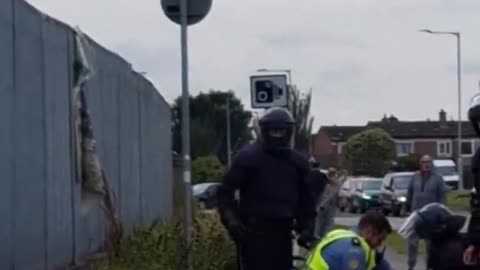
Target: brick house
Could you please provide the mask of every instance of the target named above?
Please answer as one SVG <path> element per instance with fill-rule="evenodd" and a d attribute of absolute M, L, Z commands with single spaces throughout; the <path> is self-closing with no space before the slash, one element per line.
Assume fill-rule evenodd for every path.
<path fill-rule="evenodd" d="M 322 126 L 312 139 L 312 153 L 322 166 L 338 166 L 341 160 L 343 147 L 348 139 L 353 135 L 363 130 L 374 128 L 381 128 L 390 134 L 395 143 L 397 155 L 404 156 L 412 153 L 423 154 L 428 154 L 435 158 L 439 158 L 443 159 L 447 158 L 456 160 L 457 154 L 457 121 L 452 121 L 448 120 L 445 111 L 441 110 L 437 121 L 428 120 L 424 121 L 400 121 L 395 116 L 385 117 L 379 121 L 371 121 L 363 126 Z M 476 148 L 480 146 L 480 141 L 477 137 L 471 125 L 468 121 L 462 121 L 462 142 L 461 149 L 464 166 L 469 167 L 471 159 Z"/>

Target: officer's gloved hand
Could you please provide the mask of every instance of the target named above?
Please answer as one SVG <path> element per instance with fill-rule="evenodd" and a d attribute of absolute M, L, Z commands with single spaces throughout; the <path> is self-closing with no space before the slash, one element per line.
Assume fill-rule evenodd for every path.
<path fill-rule="evenodd" d="M 308 230 L 304 230 L 299 236 L 297 240 L 297 244 L 302 247 L 306 249 L 310 249 L 314 245 L 316 240 L 312 233 Z"/>
<path fill-rule="evenodd" d="M 224 214 L 223 221 L 223 222 L 229 234 L 233 241 L 238 242 L 242 240 L 246 232 L 246 228 L 244 225 L 233 213 L 228 212 Z"/>

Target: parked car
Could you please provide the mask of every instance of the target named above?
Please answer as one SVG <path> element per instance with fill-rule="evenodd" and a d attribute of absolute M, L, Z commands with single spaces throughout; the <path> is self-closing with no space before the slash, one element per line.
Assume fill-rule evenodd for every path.
<path fill-rule="evenodd" d="M 347 180 L 342 187 L 339 193 L 340 200 L 339 201 L 339 207 L 341 211 L 347 210 L 351 213 L 355 213 L 359 211 L 362 213 L 366 212 L 367 209 L 381 206 L 379 198 L 379 194 L 383 183 L 381 178 L 365 177 L 355 177 Z"/>
<path fill-rule="evenodd" d="M 452 189 L 458 189 L 459 182 L 460 178 L 455 162 L 453 160 L 445 159 L 444 160 L 440 159 L 435 159 L 437 160 L 433 160 L 433 168 L 434 172 L 441 176 L 443 179 L 446 185 L 450 187 Z"/>
<path fill-rule="evenodd" d="M 197 201 L 202 209 L 211 209 L 216 207 L 216 193 L 218 186 L 219 188 L 220 183 L 214 182 L 207 182 L 209 183 L 204 183 L 198 184 L 193 186 L 192 190 L 192 194 L 193 198 Z"/>
<path fill-rule="evenodd" d="M 342 210 L 342 212 L 346 210 L 348 206 L 348 201 L 350 197 L 351 192 L 355 189 L 354 188 L 356 182 L 356 178 L 352 177 L 347 177 L 347 178 L 343 184 L 339 191 L 338 207 L 341 212 Z"/>
<path fill-rule="evenodd" d="M 383 186 L 381 190 L 380 200 L 385 214 L 391 213 L 395 216 L 402 216 L 405 212 L 405 207 L 406 199 L 408 188 L 413 176 L 414 172 L 393 172 L 395 173 L 390 173 L 385 176 L 383 182 Z"/>

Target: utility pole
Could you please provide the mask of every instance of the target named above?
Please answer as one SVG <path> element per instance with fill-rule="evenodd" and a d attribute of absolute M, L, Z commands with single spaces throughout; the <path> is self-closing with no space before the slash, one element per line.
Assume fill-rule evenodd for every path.
<path fill-rule="evenodd" d="M 227 136 L 227 162 L 229 168 L 231 164 L 231 136 L 230 117 L 230 98 L 229 94 L 227 95 L 226 102 L 226 118 Z"/>
<path fill-rule="evenodd" d="M 462 152 L 462 111 L 461 106 L 462 86 L 461 49 L 461 36 L 460 32 L 433 31 L 428 29 L 423 29 L 418 31 L 430 34 L 451 35 L 456 36 L 457 64 L 457 80 L 458 110 L 457 136 L 457 165 L 460 178 L 458 190 L 463 190 L 464 186 L 464 180 Z"/>
<path fill-rule="evenodd" d="M 191 160 L 190 137 L 190 113 L 188 67 L 188 34 L 187 30 L 188 24 L 188 13 L 187 0 L 180 0 L 181 44 L 181 61 L 182 99 L 182 152 L 184 160 L 183 165 L 184 195 L 184 240 L 188 250 L 192 242 L 192 218 L 191 199 L 192 195 L 191 178 Z M 188 251 L 186 261 L 186 270 L 192 270 L 192 253 Z"/>
<path fill-rule="evenodd" d="M 190 249 L 192 241 L 192 196 L 191 177 L 190 130 L 190 114 L 188 66 L 188 26 L 198 23 L 206 17 L 210 10 L 212 5 L 212 0 L 161 0 L 161 5 L 165 14 L 171 21 L 180 26 L 181 44 L 181 71 L 182 93 L 182 145 L 183 167 L 184 197 L 184 222 L 183 227 L 185 250 L 184 261 L 186 270 L 192 270 L 192 255 Z"/>

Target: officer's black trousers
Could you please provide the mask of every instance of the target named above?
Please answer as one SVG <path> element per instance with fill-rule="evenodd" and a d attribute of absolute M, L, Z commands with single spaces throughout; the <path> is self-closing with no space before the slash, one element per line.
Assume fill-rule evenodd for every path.
<path fill-rule="evenodd" d="M 239 261 L 239 270 L 292 270 L 292 238 L 291 231 L 285 230 L 286 231 L 266 232 L 251 232 L 244 236 L 241 241 L 237 245 L 237 253 Z"/>

